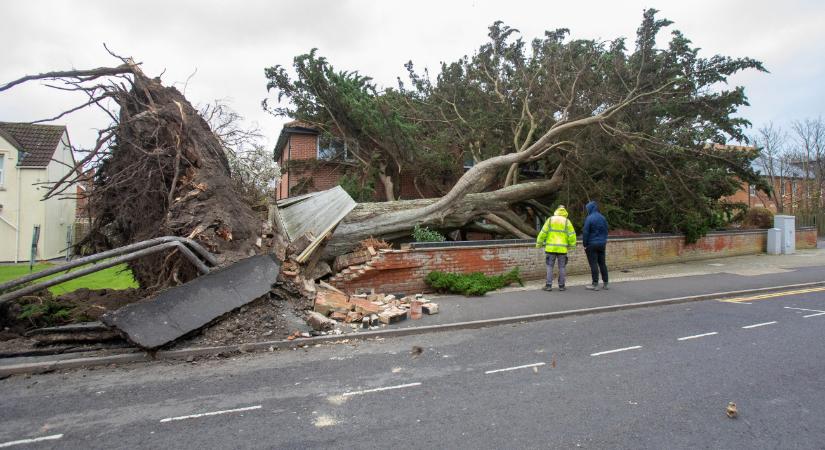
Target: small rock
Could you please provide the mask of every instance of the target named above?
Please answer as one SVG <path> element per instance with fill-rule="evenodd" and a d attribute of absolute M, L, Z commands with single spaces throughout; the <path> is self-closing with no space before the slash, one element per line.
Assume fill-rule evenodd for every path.
<path fill-rule="evenodd" d="M 253 345 L 249 343 L 244 343 L 239 346 L 239 351 L 243 353 L 247 353 L 253 351 Z"/>
<path fill-rule="evenodd" d="M 438 314 L 439 310 L 438 304 L 434 303 L 426 303 L 422 305 L 422 310 L 425 314 L 429 315 Z"/>
<path fill-rule="evenodd" d="M 191 363 L 194 361 L 194 356 L 192 355 L 190 355 L 186 357 L 186 362 Z"/>
<path fill-rule="evenodd" d="M 307 314 L 307 323 L 315 330 L 321 331 L 322 330 L 329 330 L 335 328 L 336 322 L 316 312 L 312 311 Z"/>

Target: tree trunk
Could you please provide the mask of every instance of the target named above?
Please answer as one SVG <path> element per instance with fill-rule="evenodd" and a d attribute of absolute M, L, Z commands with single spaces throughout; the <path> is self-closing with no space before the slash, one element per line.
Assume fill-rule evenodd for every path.
<path fill-rule="evenodd" d="M 360 203 L 339 225 L 326 248 L 326 255 L 330 257 L 346 253 L 358 245 L 358 242 L 369 237 L 377 237 L 392 239 L 409 236 L 415 225 L 447 229 L 452 228 L 459 228 L 491 212 L 506 210 L 511 204 L 551 194 L 558 191 L 562 184 L 562 166 L 560 165 L 551 179 L 529 182 L 489 192 L 467 194 L 462 198 L 439 209 L 432 208 L 444 199 L 404 200 L 386 203 Z"/>

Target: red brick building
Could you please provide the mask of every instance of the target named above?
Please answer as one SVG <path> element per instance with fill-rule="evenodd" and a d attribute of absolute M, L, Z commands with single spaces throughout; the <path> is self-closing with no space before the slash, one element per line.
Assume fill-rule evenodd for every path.
<path fill-rule="evenodd" d="M 774 173 L 774 177 L 768 176 L 771 172 L 762 158 L 754 161 L 752 167 L 763 176 L 766 182 L 773 188 L 770 195 L 766 192 L 749 183 L 742 183 L 740 190 L 732 196 L 725 198 L 727 201 L 745 204 L 749 207 L 759 207 L 766 208 L 775 213 L 793 214 L 801 210 L 816 208 L 813 204 L 818 198 L 820 202 L 825 201 L 825 189 L 817 197 L 815 190 L 814 176 L 810 173 L 806 174 L 799 163 L 791 163 L 782 168 L 781 173 Z M 730 148 L 753 150 L 754 147 L 724 146 Z M 781 209 L 777 205 L 781 205 Z"/>
<path fill-rule="evenodd" d="M 356 163 L 347 152 L 346 146 L 338 140 L 328 138 L 310 125 L 299 121 L 293 121 L 285 124 L 279 136 L 274 152 L 274 158 L 282 169 L 282 177 L 276 189 L 277 200 L 306 193 L 326 190 L 338 185 L 348 169 L 356 168 Z M 397 194 L 400 199 L 410 199 L 436 197 L 441 195 L 430 189 L 415 187 L 415 173 L 403 172 L 400 178 Z M 375 192 L 375 201 L 386 201 L 383 186 L 380 181 L 376 181 Z"/>

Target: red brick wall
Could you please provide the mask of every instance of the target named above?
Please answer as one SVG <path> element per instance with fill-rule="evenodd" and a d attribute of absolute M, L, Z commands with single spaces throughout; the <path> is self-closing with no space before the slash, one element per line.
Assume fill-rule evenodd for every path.
<path fill-rule="evenodd" d="M 366 264 L 345 269 L 330 280 L 331 284 L 351 293 L 357 288 L 373 288 L 377 292 L 392 293 L 396 292 L 413 293 L 428 291 L 423 279 L 432 271 L 457 272 L 463 273 L 482 272 L 489 275 L 500 274 L 518 266 L 524 279 L 542 279 L 545 275 L 544 251 L 531 244 L 404 250 L 382 250 Z M 610 240 L 608 244 L 608 263 L 611 270 L 731 256 L 761 253 L 765 251 L 767 234 L 763 229 L 730 233 L 718 233 L 706 235 L 695 244 L 686 245 L 682 236 L 665 236 L 639 237 Z M 567 269 L 570 274 L 589 273 L 589 267 L 580 242 L 570 256 Z M 816 231 L 812 229 L 797 230 L 797 248 L 816 248 Z"/>

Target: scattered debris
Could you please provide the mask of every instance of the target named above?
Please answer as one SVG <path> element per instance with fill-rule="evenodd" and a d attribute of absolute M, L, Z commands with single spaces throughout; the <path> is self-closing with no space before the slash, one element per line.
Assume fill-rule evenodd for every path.
<path fill-rule="evenodd" d="M 726 408 L 726 413 L 729 418 L 735 418 L 738 416 L 738 412 L 736 404 L 733 402 L 729 402 Z"/>
<path fill-rule="evenodd" d="M 419 356 L 423 353 L 423 348 L 419 346 L 413 346 L 410 352 L 410 353 L 413 358 L 417 358 Z"/>
<path fill-rule="evenodd" d="M 336 327 L 336 322 L 330 319 L 323 315 L 313 311 L 308 313 L 307 321 L 312 328 L 317 331 L 324 331 L 331 330 Z"/>
<path fill-rule="evenodd" d="M 381 323 L 387 324 L 387 325 L 399 322 L 407 318 L 408 311 L 406 309 L 393 306 L 386 309 L 382 312 L 377 315 Z"/>
<path fill-rule="evenodd" d="M 351 324 L 354 328 L 358 328 L 358 322 L 364 328 L 377 326 L 379 322 L 387 325 L 399 322 L 409 318 L 415 320 L 421 318 L 422 313 L 430 315 L 439 313 L 438 304 L 430 302 L 421 294 L 400 297 L 392 294 L 377 293 L 372 289 L 361 288 L 357 290 L 356 294 L 348 296 L 344 293 L 325 283 L 321 282 L 316 287 L 317 294 L 315 299 L 314 312 L 318 313 L 335 321 Z"/>

